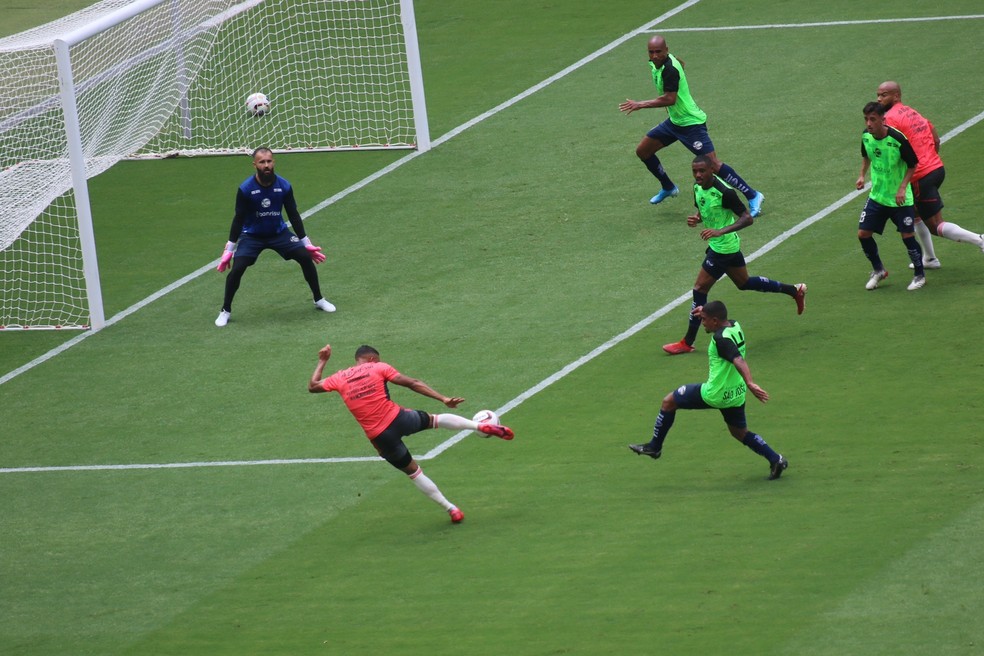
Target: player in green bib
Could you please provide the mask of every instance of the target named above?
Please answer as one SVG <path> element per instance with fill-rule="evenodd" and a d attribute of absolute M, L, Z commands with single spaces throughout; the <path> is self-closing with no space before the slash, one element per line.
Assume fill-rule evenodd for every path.
<path fill-rule="evenodd" d="M 683 339 L 663 346 L 663 350 L 672 355 L 694 352 L 694 345 L 701 323 L 693 310 L 707 303 L 707 294 L 718 279 L 727 275 L 738 289 L 787 294 L 795 300 L 798 314 L 804 312 L 807 287 L 804 283 L 791 285 L 760 276 L 750 276 L 740 246 L 738 231 L 751 225 L 754 221 L 735 190 L 715 175 L 709 157 L 705 155 L 695 157 L 692 164 L 696 213 L 686 218 L 688 226 L 704 225 L 699 237 L 708 243 L 693 289 L 693 302 L 687 332 Z"/>
<path fill-rule="evenodd" d="M 749 204 L 751 217 L 760 215 L 764 196 L 748 185 L 734 169 L 717 158 L 706 124 L 707 117 L 697 104 L 691 94 L 683 62 L 669 52 L 664 37 L 656 35 L 648 41 L 649 66 L 653 82 L 659 95 L 656 99 L 641 101 L 628 99 L 618 107 L 626 116 L 639 109 L 666 107 L 668 118 L 652 129 L 643 137 L 636 149 L 636 154 L 661 184 L 661 191 L 650 199 L 651 204 L 658 204 L 667 198 L 679 195 L 679 189 L 672 181 L 656 155 L 657 151 L 678 141 L 696 155 L 706 154 L 710 159 L 715 173 L 745 196 Z"/>
<path fill-rule="evenodd" d="M 748 430 L 745 414 L 746 393 L 750 391 L 755 398 L 764 403 L 769 400 L 769 394 L 753 381 L 751 372 L 745 359 L 746 343 L 744 332 L 737 321 L 729 320 L 726 306 L 721 301 L 712 301 L 694 310 L 706 332 L 714 334 L 708 350 L 709 369 L 707 382 L 684 385 L 665 396 L 655 422 L 652 441 L 641 444 L 630 444 L 629 448 L 638 455 L 646 455 L 654 459 L 660 458 L 666 436 L 673 424 L 677 409 L 719 409 L 732 437 L 766 459 L 770 464 L 770 479 L 778 479 L 788 466 L 788 461 L 770 447 L 760 435 Z"/>
<path fill-rule="evenodd" d="M 922 250 L 915 236 L 915 209 L 910 182 L 918 164 L 918 158 L 905 135 L 884 123 L 885 108 L 877 102 L 866 103 L 863 109 L 866 127 L 863 133 L 861 146 L 862 166 L 856 185 L 857 190 L 864 189 L 866 173 L 871 172 L 871 192 L 859 219 L 858 236 L 863 252 L 872 264 L 872 270 L 865 288 L 874 291 L 889 274 L 881 261 L 873 233 L 882 234 L 889 219 L 893 222 L 903 241 L 914 270 L 914 278 L 906 289 L 913 291 L 922 288 L 925 284 Z"/>

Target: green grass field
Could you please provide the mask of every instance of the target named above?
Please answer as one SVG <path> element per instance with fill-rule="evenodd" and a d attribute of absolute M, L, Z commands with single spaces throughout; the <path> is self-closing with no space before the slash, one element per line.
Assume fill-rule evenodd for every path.
<path fill-rule="evenodd" d="M 664 112 L 618 113 L 623 98 L 651 98 L 643 33 L 632 38 L 310 218 L 307 231 L 330 257 L 320 268 L 322 286 L 339 311 L 316 313 L 298 269 L 269 253 L 246 275 L 227 329 L 212 325 L 222 298 L 222 275 L 209 271 L 0 386 L 0 653 L 6 655 L 123 654 L 424 654 L 435 655 L 664 654 L 978 654 L 983 646 L 984 506 L 980 327 L 984 255 L 971 245 L 935 240 L 943 266 L 920 292 L 907 292 L 906 254 L 894 233 L 877 240 L 892 277 L 875 293 L 863 289 L 869 270 L 855 234 L 863 197 L 826 211 L 855 189 L 863 105 L 885 78 L 900 81 L 905 98 L 947 135 L 984 112 L 977 51 L 982 18 L 906 22 L 901 19 L 975 15 L 980 3 L 958 0 L 931 7 L 884 2 L 773 3 L 701 0 L 658 26 L 682 60 L 720 156 L 766 195 L 765 214 L 741 236 L 746 257 L 818 212 L 824 217 L 749 262 L 750 273 L 810 286 L 805 315 L 783 296 L 739 292 L 725 280 L 712 290 L 746 329 L 750 368 L 773 400 L 749 407 L 749 423 L 792 462 L 782 480 L 766 482 L 767 463 L 730 439 L 717 413 L 680 413 L 659 462 L 631 455 L 625 444 L 646 440 L 663 395 L 706 374 L 705 334 L 696 353 L 670 359 L 659 347 L 683 336 L 687 307 L 677 305 L 630 336 L 628 329 L 678 300 L 693 285 L 703 246 L 686 224 L 688 192 L 655 208 L 646 202 L 657 187 L 632 150 Z M 416 9 L 433 138 L 442 136 L 679 6 L 668 2 L 550 3 L 418 0 Z M 117 315 L 218 257 L 227 235 L 236 185 L 251 171 L 247 158 L 124 162 L 91 182 L 107 317 Z M 467 515 L 459 527 L 383 461 L 179 467 L 174 464 L 365 457 L 374 453 L 337 397 L 305 392 L 318 349 L 328 341 L 336 348 L 330 371 L 348 365 L 358 344 L 373 343 L 394 366 L 468 402 L 461 414 L 520 402 L 503 417 L 518 433 L 513 443 L 469 437 L 434 458 L 426 457 L 453 434 L 438 430 L 408 438 L 425 471 Z M 403 155 L 380 153 L 281 155 L 277 163 L 306 210 Z M 976 174 L 984 127 L 976 122 L 944 143 L 946 218 L 984 232 Z M 76 333 L 0 333 L 0 376 L 26 365 Z M 679 186 L 689 186 L 689 152 L 675 145 L 660 155 Z M 406 405 L 439 412 L 437 404 L 397 388 L 393 398 Z M 173 465 L 146 469 L 23 471 L 42 467 Z M 552 376 L 617 336 L 623 337 L 561 378 Z M 60 6 L 38 4 L 36 23 L 58 15 Z"/>

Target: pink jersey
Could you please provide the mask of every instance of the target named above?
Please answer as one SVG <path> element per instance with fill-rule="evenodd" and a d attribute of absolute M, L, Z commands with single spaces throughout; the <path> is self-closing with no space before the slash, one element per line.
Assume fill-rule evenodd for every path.
<path fill-rule="evenodd" d="M 896 102 L 885 114 L 886 123 L 903 133 L 909 141 L 918 159 L 918 163 L 911 180 L 917 181 L 930 172 L 942 167 L 943 163 L 936 149 L 932 123 L 912 108 Z"/>
<path fill-rule="evenodd" d="M 392 365 L 380 362 L 365 362 L 337 372 L 322 381 L 322 386 L 325 391 L 337 391 L 341 396 L 346 406 L 361 426 L 370 440 L 376 437 L 387 428 L 400 412 L 401 407 L 390 399 L 386 383 L 400 374 Z"/>

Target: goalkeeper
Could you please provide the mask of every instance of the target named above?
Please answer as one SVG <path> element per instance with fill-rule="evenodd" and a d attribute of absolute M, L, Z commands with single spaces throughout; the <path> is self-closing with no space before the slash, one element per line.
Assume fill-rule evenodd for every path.
<path fill-rule="evenodd" d="M 230 269 L 226 280 L 224 302 L 214 325 L 224 327 L 231 317 L 232 302 L 247 268 L 253 265 L 262 251 L 268 249 L 275 250 L 283 259 L 297 261 L 311 290 L 315 308 L 327 312 L 334 312 L 336 307 L 323 297 L 315 264 L 325 261 L 326 257 L 308 238 L 289 182 L 275 173 L 273 152 L 268 148 L 257 148 L 253 154 L 253 162 L 256 172 L 240 185 L 237 194 L 235 215 L 232 222 L 228 241 L 217 268 L 220 273 Z M 285 212 L 290 222 L 291 231 L 284 219 Z"/>

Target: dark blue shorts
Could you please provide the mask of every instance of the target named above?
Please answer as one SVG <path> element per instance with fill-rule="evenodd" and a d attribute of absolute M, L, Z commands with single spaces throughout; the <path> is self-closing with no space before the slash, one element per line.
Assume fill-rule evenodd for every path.
<path fill-rule="evenodd" d="M 720 279 L 729 269 L 745 267 L 746 263 L 742 253 L 738 251 L 734 253 L 726 254 L 721 254 L 708 247 L 705 252 L 705 258 L 702 264 L 702 268 L 716 280 Z"/>
<path fill-rule="evenodd" d="M 889 207 L 876 202 L 869 198 L 860 216 L 859 229 L 873 232 L 878 234 L 882 234 L 885 226 L 890 219 L 894 223 L 899 233 L 914 233 L 915 211 L 914 206 Z"/>
<path fill-rule="evenodd" d="M 402 469 L 411 463 L 412 457 L 402 438 L 429 428 L 431 424 L 431 416 L 423 411 L 406 409 L 402 409 L 398 415 L 384 431 L 371 440 L 379 455 L 396 468 Z"/>
<path fill-rule="evenodd" d="M 695 155 L 707 154 L 715 150 L 706 127 L 707 123 L 683 127 L 673 124 L 670 120 L 666 119 L 647 133 L 648 138 L 660 141 L 665 147 L 678 141 Z"/>
<path fill-rule="evenodd" d="M 942 210 L 944 206 L 939 189 L 945 179 L 945 169 L 941 167 L 927 174 L 918 181 L 912 182 L 912 186 L 916 209 L 920 217 L 925 220 L 934 216 Z"/>
<path fill-rule="evenodd" d="M 306 249 L 299 239 L 289 229 L 272 236 L 258 236 L 245 233 L 241 233 L 235 252 L 235 257 L 239 257 L 256 259 L 263 250 L 270 249 L 275 250 L 284 260 L 293 259 L 298 249 Z"/>
<path fill-rule="evenodd" d="M 688 384 L 678 388 L 672 393 L 678 409 L 689 409 L 700 410 L 714 408 L 704 401 L 701 395 L 701 384 Z M 742 428 L 748 428 L 745 413 L 745 404 L 737 407 L 718 408 L 724 420 L 727 425 Z"/>

